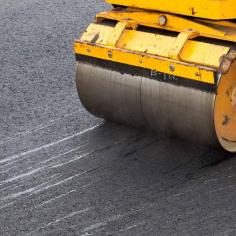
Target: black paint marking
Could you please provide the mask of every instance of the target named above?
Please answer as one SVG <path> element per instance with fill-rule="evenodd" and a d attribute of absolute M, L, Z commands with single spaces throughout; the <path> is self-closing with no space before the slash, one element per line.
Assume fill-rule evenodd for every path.
<path fill-rule="evenodd" d="M 224 126 L 228 124 L 230 120 L 231 119 L 227 116 L 229 115 L 224 115 L 223 121 L 222 124 Z"/>

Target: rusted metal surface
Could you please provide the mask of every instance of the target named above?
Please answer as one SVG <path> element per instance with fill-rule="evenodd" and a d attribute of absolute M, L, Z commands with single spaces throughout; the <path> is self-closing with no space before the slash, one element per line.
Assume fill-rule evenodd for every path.
<path fill-rule="evenodd" d="M 221 60 L 221 65 L 219 70 L 222 74 L 226 74 L 229 70 L 233 62 L 235 61 L 236 57 L 236 51 L 234 50 L 230 50 L 228 54 L 221 57 L 220 62 Z"/>

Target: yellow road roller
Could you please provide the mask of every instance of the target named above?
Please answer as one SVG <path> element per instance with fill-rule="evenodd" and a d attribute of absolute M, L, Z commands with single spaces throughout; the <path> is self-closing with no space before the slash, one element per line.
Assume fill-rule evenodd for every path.
<path fill-rule="evenodd" d="M 236 6 L 234 0 L 168 0 L 151 0 L 147 1 L 139 0 L 105 0 L 112 5 L 111 9 L 97 14 L 94 22 L 89 25 L 80 38 L 75 40 L 74 47 L 76 58 L 76 80 L 78 92 L 82 103 L 90 113 L 107 120 L 139 127 L 147 127 L 158 132 L 163 132 L 169 135 L 175 135 L 195 142 L 222 148 L 230 152 L 236 152 Z"/>

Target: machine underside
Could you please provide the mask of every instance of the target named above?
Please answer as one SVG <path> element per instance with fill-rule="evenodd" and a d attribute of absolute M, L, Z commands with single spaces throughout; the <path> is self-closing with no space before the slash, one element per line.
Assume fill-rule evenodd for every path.
<path fill-rule="evenodd" d="M 189 140 L 215 146 L 220 146 L 231 152 L 236 152 L 236 53 L 235 49 L 236 35 L 236 24 L 231 21 L 217 21 L 181 16 L 154 11 L 131 8 L 120 7 L 97 14 L 95 22 L 90 24 L 79 40 L 75 40 L 75 51 L 77 62 L 76 82 L 80 98 L 84 106 L 94 115 L 113 121 L 140 127 L 148 127 L 158 132 L 164 132 L 168 134 L 174 134 Z M 120 1 L 108 1 L 115 4 Z"/>

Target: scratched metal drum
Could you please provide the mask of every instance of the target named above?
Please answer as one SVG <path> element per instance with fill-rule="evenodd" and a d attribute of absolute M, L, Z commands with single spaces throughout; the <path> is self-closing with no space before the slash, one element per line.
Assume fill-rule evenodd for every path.
<path fill-rule="evenodd" d="M 78 91 L 81 101 L 87 110 L 96 116 L 112 121 L 120 123 L 125 123 L 134 126 L 147 127 L 158 132 L 164 133 L 168 135 L 175 135 L 180 137 L 200 144 L 201 143 L 221 147 L 220 143 L 216 133 L 214 121 L 214 106 L 216 97 L 215 93 L 193 88 L 181 86 L 177 86 L 173 84 L 147 78 L 118 72 L 81 62 L 77 62 L 77 72 L 76 79 Z"/>

